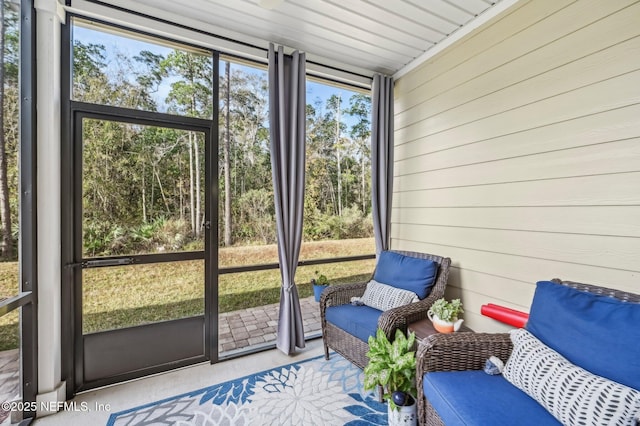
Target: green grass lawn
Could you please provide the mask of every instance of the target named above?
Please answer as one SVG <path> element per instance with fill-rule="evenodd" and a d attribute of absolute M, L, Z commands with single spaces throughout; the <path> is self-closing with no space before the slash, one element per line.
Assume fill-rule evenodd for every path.
<path fill-rule="evenodd" d="M 204 262 L 200 260 L 119 267 L 100 268 L 85 270 L 83 276 L 83 331 L 87 333 L 197 315 L 204 313 Z M 280 271 L 272 270 L 219 275 L 218 289 L 219 313 L 278 302 L 280 291 Z M 297 269 L 296 278 L 300 298 L 314 294 L 310 282 L 316 270 L 327 276 L 332 284 L 341 284 L 366 280 L 373 271 L 375 260 L 367 260 L 303 267 Z M 371 238 L 304 243 L 299 259 L 313 259 L 339 257 L 375 253 L 374 240 Z M 276 245 L 222 248 L 219 252 L 219 267 L 278 263 Z M 17 331 L 18 316 L 11 314 L 0 318 L 0 351 L 17 347 L 18 338 Z M 15 262 L 0 263 L 0 294 L 11 295 L 16 293 L 17 283 L 17 267 Z"/>

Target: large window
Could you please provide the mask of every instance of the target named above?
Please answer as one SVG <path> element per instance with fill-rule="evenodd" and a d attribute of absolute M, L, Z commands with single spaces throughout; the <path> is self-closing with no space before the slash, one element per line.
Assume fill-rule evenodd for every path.
<path fill-rule="evenodd" d="M 220 61 L 219 102 L 219 178 L 220 206 L 219 211 L 220 247 L 262 246 L 275 244 L 276 237 L 269 140 L 267 70 L 263 67 L 238 63 L 228 59 Z M 246 256 L 245 261 L 227 259 L 228 250 L 221 252 L 221 265 L 242 264 L 270 263 L 278 259 L 271 256 L 263 257 Z"/>
<path fill-rule="evenodd" d="M 87 120 L 83 125 L 84 138 L 83 205 L 83 252 L 87 257 L 125 254 L 203 250 L 202 229 L 204 210 L 204 141 L 201 133 L 101 120 Z M 157 39 L 144 39 L 140 36 L 75 19 L 73 30 L 73 79 L 72 96 L 76 101 L 208 119 L 213 115 L 213 60 L 210 52 L 159 44 Z"/>
<path fill-rule="evenodd" d="M 5 298 L 16 295 L 19 291 L 18 268 L 17 258 L 18 254 L 19 220 L 18 216 L 19 202 L 18 182 L 19 178 L 18 152 L 20 145 L 20 115 L 19 72 L 20 68 L 19 41 L 20 41 L 19 8 L 10 2 L 3 2 L 1 31 L 4 44 L 0 46 L 0 60 L 2 84 L 0 91 L 0 104 L 2 108 L 0 119 L 0 258 L 0 297 Z"/>
<path fill-rule="evenodd" d="M 65 347 L 67 357 L 74 356 L 67 379 L 77 389 L 94 387 L 165 368 L 216 358 L 210 353 L 216 339 L 210 328 L 215 320 L 215 233 L 209 232 L 216 217 L 216 142 L 213 137 L 217 113 L 214 88 L 217 69 L 217 53 L 79 18 L 72 18 L 71 39 L 71 79 L 69 110 L 70 138 L 62 143 L 63 163 L 69 164 L 62 177 L 64 187 L 63 208 L 70 213 L 63 216 L 63 259 L 69 279 L 63 279 L 63 293 L 71 312 L 62 331 L 74 330 Z M 129 346 L 129 356 L 119 360 L 107 351 Z M 131 344 L 139 341 L 148 342 L 138 346 Z"/>
<path fill-rule="evenodd" d="M 211 52 L 169 43 L 160 44 L 158 39 L 146 38 L 141 35 L 82 20 L 75 19 L 73 29 L 73 76 L 72 99 L 78 101 L 135 109 L 210 119 L 213 113 L 213 88 L 212 79 L 213 65 Z"/>
<path fill-rule="evenodd" d="M 303 244 L 301 255 L 302 260 L 371 254 L 375 252 L 371 208 L 370 116 L 371 110 L 370 94 L 328 84 L 319 80 L 307 79 L 307 128 L 306 177 Z M 373 260 L 335 265 L 331 264 L 301 269 L 296 279 L 297 283 L 306 282 L 317 271 L 328 276 L 330 281 L 334 283 L 355 281 L 373 270 Z"/>
<path fill-rule="evenodd" d="M 240 349 L 230 320 L 225 323 L 224 314 L 279 303 L 281 282 L 278 259 L 269 134 L 268 71 L 262 64 L 169 43 L 77 18 L 73 27 L 73 67 L 72 102 L 78 110 L 91 112 L 82 123 L 82 254 L 88 258 L 176 255 L 202 249 L 210 224 L 203 224 L 205 194 L 216 195 L 217 224 L 217 311 L 219 315 L 219 352 Z M 300 296 L 307 303 L 313 294 L 310 280 L 318 270 L 336 284 L 364 280 L 373 269 L 373 259 L 331 263 L 336 258 L 371 255 L 374 251 L 371 214 L 370 139 L 370 94 L 312 79 L 307 82 L 307 133 L 306 182 L 303 244 L 300 261 L 313 263 L 301 266 L 296 277 Z M 163 264 L 153 268 L 116 266 L 85 272 L 82 310 L 86 314 L 82 329 L 87 333 L 120 328 L 202 313 L 202 291 L 192 278 L 205 273 L 200 262 L 192 260 L 178 264 Z M 126 111 L 135 117 L 139 111 L 177 115 L 217 121 L 217 163 L 210 180 L 205 181 L 202 171 L 208 163 L 204 160 L 204 139 L 195 132 L 107 116 L 114 110 Z M 131 283 L 113 303 L 105 303 L 105 296 L 120 288 L 123 280 Z M 254 334 L 242 344 L 248 347 L 258 341 Z M 269 331 L 263 331 L 265 344 L 275 336 Z M 136 273 L 136 280 L 123 273 L 126 269 Z M 210 80 L 217 68 L 219 81 Z M 318 331 L 318 321 L 307 330 Z"/>

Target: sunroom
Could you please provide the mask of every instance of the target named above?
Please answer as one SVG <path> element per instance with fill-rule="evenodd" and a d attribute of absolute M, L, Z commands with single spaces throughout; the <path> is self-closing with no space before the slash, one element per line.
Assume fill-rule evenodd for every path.
<path fill-rule="evenodd" d="M 513 328 L 480 313 L 487 303 L 528 313 L 538 281 L 561 278 L 640 294 L 640 2 L 584 0 L 209 0 L 187 1 L 151 0 L 8 0 L 3 3 L 0 186 L 2 276 L 1 329 L 3 424 L 139 424 L 154 403 L 293 363 L 322 358 L 320 310 L 310 281 L 325 275 L 333 286 L 369 280 L 381 249 L 437 254 L 451 259 L 445 298 L 463 300 L 465 325 L 476 332 L 504 332 Z M 353 411 L 326 423 L 345 424 L 360 418 Z M 172 418 L 169 424 L 196 424 L 194 414 Z"/>

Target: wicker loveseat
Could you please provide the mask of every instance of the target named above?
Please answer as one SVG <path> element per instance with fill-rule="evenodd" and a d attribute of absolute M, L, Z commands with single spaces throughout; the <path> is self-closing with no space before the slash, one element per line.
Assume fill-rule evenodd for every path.
<path fill-rule="evenodd" d="M 437 268 L 430 292 L 419 301 L 384 311 L 378 311 L 367 306 L 354 306 L 350 304 L 352 297 L 362 297 L 367 287 L 367 282 L 354 284 L 335 286 L 331 286 L 322 293 L 320 301 L 322 331 L 325 355 L 325 359 L 329 359 L 329 347 L 359 367 L 364 368 L 368 362 L 366 355 L 368 348 L 368 335 L 375 335 L 376 328 L 381 328 L 389 339 L 393 338 L 396 329 L 400 329 L 406 333 L 408 324 L 426 318 L 428 309 L 434 301 L 443 296 L 448 277 L 451 260 L 440 256 L 415 252 L 401 251 L 390 251 L 385 254 L 404 257 L 409 265 L 421 262 L 412 260 L 417 259 L 434 262 Z M 382 276 L 385 272 L 381 269 L 380 259 L 372 277 Z M 343 321 L 341 326 L 339 321 L 331 322 L 337 311 L 341 311 Z M 402 270 L 394 270 L 392 274 L 403 274 Z M 346 325 L 344 315 L 348 316 Z M 384 284 L 394 285 L 390 281 Z M 405 269 L 404 272 L 412 273 Z M 353 330 L 360 327 L 358 331 Z"/>
<path fill-rule="evenodd" d="M 418 413 L 421 425 L 524 425 L 541 426 L 565 424 L 636 424 L 640 411 L 640 316 L 640 295 L 602 287 L 554 279 L 550 282 L 538 282 L 527 327 L 507 333 L 458 333 L 433 335 L 421 342 L 417 355 Z M 496 356 L 507 363 L 502 375 L 489 375 L 482 370 L 490 356 Z"/>

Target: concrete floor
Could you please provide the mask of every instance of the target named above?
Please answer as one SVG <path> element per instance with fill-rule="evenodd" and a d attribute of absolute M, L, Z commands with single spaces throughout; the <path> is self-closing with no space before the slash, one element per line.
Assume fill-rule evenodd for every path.
<path fill-rule="evenodd" d="M 220 314 L 219 325 L 219 353 L 221 357 L 234 355 L 245 351 L 263 347 L 274 343 L 276 338 L 279 304 L 273 304 Z M 0 402 L 13 401 L 20 398 L 19 379 L 19 350 L 14 350 L 0 352 Z M 321 328 L 319 305 L 312 296 L 300 300 L 305 336 L 318 336 Z M 301 352 L 305 355 L 311 352 L 315 355 L 320 355 L 322 347 L 321 341 L 317 340 L 311 345 L 311 350 L 306 349 Z M 283 363 L 296 361 L 283 355 L 278 351 L 273 350 L 265 353 L 276 352 L 271 357 Z M 0 425 L 10 424 L 9 414 L 0 408 Z M 259 371 L 272 367 L 262 361 L 255 371 Z M 196 389 L 197 387 L 185 387 L 185 391 Z M 51 424 L 73 424 L 61 422 Z M 66 417 L 59 414 L 53 417 Z M 95 423 L 76 423 L 87 425 Z M 215 365 L 223 365 L 230 361 Z M 211 382 L 199 387 L 215 383 Z M 319 345 L 320 353 L 316 350 Z M 101 424 L 107 423 L 105 419 Z M 134 403 L 129 406 L 139 405 Z M 175 391 L 172 395 L 179 393 Z M 215 368 L 207 364 L 211 368 Z"/>
<path fill-rule="evenodd" d="M 0 352 L 0 402 L 13 401 L 20 398 L 19 375 L 20 362 L 19 357 L 19 350 L 16 349 Z M 10 424 L 10 413 L 0 408 L 0 424 Z"/>
<path fill-rule="evenodd" d="M 242 376 L 251 374 L 283 365 L 322 355 L 323 351 L 322 340 L 317 339 L 307 342 L 306 347 L 290 357 L 277 350 L 273 349 L 213 364 L 205 363 L 120 384 L 82 393 L 76 396 L 73 401 L 79 406 L 86 402 L 87 411 L 68 409 L 49 416 L 37 418 L 33 424 L 37 426 L 97 426 L 106 424 L 111 414 L 195 390 Z"/>

